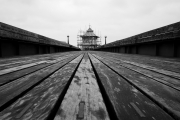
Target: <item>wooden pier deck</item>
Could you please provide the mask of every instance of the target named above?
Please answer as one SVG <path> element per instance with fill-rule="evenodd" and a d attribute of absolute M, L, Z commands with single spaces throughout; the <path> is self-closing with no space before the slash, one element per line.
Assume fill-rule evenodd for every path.
<path fill-rule="evenodd" d="M 74 52 L 66 52 L 60 53 L 39 55 L 11 58 L 6 58 L 0 59 L 0 120 L 175 120 L 180 120 L 180 59 L 176 59 L 137 55 L 113 53 L 108 52 L 86 51 L 78 51 Z"/>

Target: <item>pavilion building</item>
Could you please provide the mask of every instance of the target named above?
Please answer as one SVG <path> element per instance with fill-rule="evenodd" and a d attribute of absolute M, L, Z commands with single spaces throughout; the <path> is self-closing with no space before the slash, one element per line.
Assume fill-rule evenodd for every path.
<path fill-rule="evenodd" d="M 85 34 L 79 35 L 78 43 L 78 47 L 82 49 L 83 50 L 92 50 L 97 47 L 100 46 L 101 41 L 97 38 L 101 38 L 95 34 L 93 30 L 89 27 L 89 29 L 85 32 L 83 33 Z"/>

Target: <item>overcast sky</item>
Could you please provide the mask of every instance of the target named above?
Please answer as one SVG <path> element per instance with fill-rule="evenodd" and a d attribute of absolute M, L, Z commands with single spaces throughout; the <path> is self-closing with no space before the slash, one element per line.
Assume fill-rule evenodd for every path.
<path fill-rule="evenodd" d="M 0 21 L 32 32 L 36 33 L 58 40 L 63 41 L 67 41 L 67 35 L 71 36 L 70 37 L 70 44 L 77 46 L 77 35 L 79 30 L 87 30 L 90 23 L 92 29 L 95 30 L 97 35 L 101 35 L 102 39 L 102 44 L 104 44 L 104 37 L 106 34 L 108 43 L 113 41 L 118 40 L 138 34 L 143 32 L 163 26 L 180 21 L 180 0 L 0 0 Z"/>

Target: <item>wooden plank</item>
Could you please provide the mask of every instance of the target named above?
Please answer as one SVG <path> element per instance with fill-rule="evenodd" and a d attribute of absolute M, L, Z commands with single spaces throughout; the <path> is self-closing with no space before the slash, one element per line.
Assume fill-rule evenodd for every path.
<path fill-rule="evenodd" d="M 65 53 L 67 54 L 63 53 L 65 54 L 60 53 L 62 54 L 55 54 L 49 55 L 49 54 L 45 56 L 46 55 L 41 56 L 37 55 L 39 56 L 34 56 L 26 57 L 26 59 L 23 58 L 25 57 L 13 60 L 10 62 L 9 63 L 8 58 L 6 62 L 2 64 L 1 62 L 0 65 L 0 70 L 2 70 L 10 68 L 16 67 L 27 64 L 30 63 L 28 64 L 32 63 L 47 60 L 51 60 L 55 59 L 59 57 L 73 55 L 69 53 L 70 54 Z"/>
<path fill-rule="evenodd" d="M 79 120 L 83 120 L 81 119 L 88 120 L 109 120 L 108 114 L 106 108 L 101 94 L 93 71 L 89 60 L 87 55 L 85 55 L 74 77 L 61 105 L 56 116 L 54 120 Z"/>
<path fill-rule="evenodd" d="M 45 58 L 49 56 L 51 54 L 43 54 L 41 55 L 37 55 L 23 56 L 19 56 L 8 58 L 1 58 L 0 61 L 0 65 L 2 66 L 6 66 L 10 64 L 18 63 L 28 61 L 26 60 L 31 60 L 41 58 Z"/>
<path fill-rule="evenodd" d="M 124 67 L 128 68 L 141 74 L 151 78 L 162 83 L 174 88 L 175 89 L 179 90 L 180 92 L 180 80 L 178 79 L 176 79 L 173 77 L 158 73 L 154 71 L 150 70 L 145 67 L 137 66 L 138 65 L 129 64 L 126 62 L 120 61 L 122 60 L 112 59 L 114 58 L 107 56 L 109 57 L 102 56 L 104 57 L 99 57 L 94 54 L 92 55 L 94 55 L 100 59 L 106 59 L 116 63 Z"/>
<path fill-rule="evenodd" d="M 137 105 L 132 102 L 130 103 L 136 111 L 140 116 L 141 117 L 146 117 L 142 111 L 136 106 Z"/>
<path fill-rule="evenodd" d="M 100 52 L 96 52 L 97 55 L 98 53 L 102 55 L 104 54 L 105 55 L 110 56 L 115 59 L 117 58 L 117 59 L 126 61 L 138 63 L 143 64 L 157 68 L 166 70 L 178 73 L 180 73 L 180 61 L 179 59 L 165 58 L 150 56 L 137 55 L 129 54 L 122 54 L 116 53 Z"/>
<path fill-rule="evenodd" d="M 146 95 L 157 104 L 162 108 L 172 115 L 174 118 L 179 119 L 180 119 L 180 103 L 179 105 L 180 99 L 180 92 L 170 87 L 158 82 L 153 80 L 150 78 L 146 77 L 143 75 L 128 69 L 119 65 L 114 62 L 108 61 L 104 59 L 103 58 L 103 62 L 109 66 L 112 69 L 125 78 L 128 82 L 134 86 Z"/>
<path fill-rule="evenodd" d="M 45 80 L 42 83 L 35 87 L 30 91 L 23 97 L 20 98 L 9 107 L 0 113 L 0 119 L 2 120 L 6 120 L 11 118 L 13 119 L 18 118 L 18 120 L 30 119 L 34 120 L 36 119 L 43 120 L 47 119 L 47 118 L 51 111 L 52 110 L 54 109 L 56 101 L 57 101 L 63 90 L 73 73 L 75 69 L 80 61 L 82 57 L 82 55 L 77 58 L 57 71 Z M 75 60 L 76 62 L 76 63 L 74 62 Z"/>
<path fill-rule="evenodd" d="M 59 61 L 60 60 L 66 59 L 68 57 L 72 56 L 70 53 L 69 55 L 65 55 L 63 58 L 62 56 L 57 58 L 50 59 L 50 57 L 45 61 L 45 60 L 42 60 L 46 62 L 44 62 L 44 63 L 30 67 L 26 68 L 16 71 L 6 74 L 0 76 L 0 86 L 1 86 L 9 82 L 17 79 L 21 77 L 36 71 L 48 66 L 54 64 L 54 63 Z"/>
<path fill-rule="evenodd" d="M 57 63 L 42 69 L 38 71 L 23 77 L 11 82 L 0 87 L 0 97 L 1 95 L 0 103 L 0 107 L 1 107 L 6 103 L 15 97 L 19 95 L 30 88 L 34 85 L 41 81 L 57 70 L 68 62 L 75 58 L 76 56 L 72 57 L 71 57 Z"/>
<path fill-rule="evenodd" d="M 52 63 L 43 63 L 45 64 L 40 64 L 35 66 L 20 70 L 18 70 L 18 71 L 7 74 L 0 76 L 0 86 L 1 86 L 9 82 L 17 79 L 21 77 L 29 74 L 41 69 L 46 67 L 50 65 L 52 65 Z"/>
<path fill-rule="evenodd" d="M 127 82 L 126 81 L 126 80 L 114 72 L 105 65 L 99 61 L 91 55 L 90 55 L 93 65 L 105 89 L 107 94 L 109 97 L 119 119 L 120 120 L 137 120 L 141 119 L 152 120 L 171 120 L 172 118 L 158 106 L 141 93 L 141 92 Z"/>
<path fill-rule="evenodd" d="M 174 77 L 175 78 L 180 79 L 180 74 L 175 72 L 163 69 L 159 69 L 156 67 L 154 67 L 147 65 L 134 62 L 125 61 L 121 61 L 123 62 L 131 64 L 136 66 L 140 66 L 140 67 L 154 71 L 160 73 L 170 76 Z"/>
<path fill-rule="evenodd" d="M 17 68 L 15 66 L 15 68 L 10 69 L 11 70 L 15 70 L 15 69 L 16 68 L 16 69 L 17 70 L 19 71 L 14 71 L 16 72 L 12 71 L 8 71 L 9 69 L 7 69 L 3 71 L 9 72 L 11 72 L 7 74 L 7 73 L 3 75 L 0 76 L 0 86 L 11 81 L 16 79 L 20 77 L 28 74 L 41 69 L 42 68 L 46 67 L 55 63 L 64 59 L 67 59 L 65 58 L 72 56 L 70 55 L 65 55 L 67 56 L 55 58 L 51 60 L 49 60 L 49 59 L 45 61 L 44 59 L 41 64 L 38 64 L 31 67 L 31 66 L 27 68 L 24 68 L 20 67 L 22 68 Z M 22 66 L 24 67 L 26 66 Z"/>
<path fill-rule="evenodd" d="M 6 66 L 10 64 L 20 63 L 33 60 L 40 60 L 38 59 L 43 60 L 44 59 L 56 57 L 65 55 L 77 53 L 78 52 L 63 52 L 59 53 L 55 53 L 47 54 L 35 55 L 25 56 L 21 56 L 10 58 L 1 58 L 0 60 L 0 64 L 1 68 L 2 66 Z"/>
<path fill-rule="evenodd" d="M 40 64 L 47 62 L 45 61 L 39 61 L 41 62 L 37 62 L 23 65 L 11 68 L 3 70 L 0 71 L 0 75 L 2 75 L 12 72 L 26 68 L 34 66 Z"/>

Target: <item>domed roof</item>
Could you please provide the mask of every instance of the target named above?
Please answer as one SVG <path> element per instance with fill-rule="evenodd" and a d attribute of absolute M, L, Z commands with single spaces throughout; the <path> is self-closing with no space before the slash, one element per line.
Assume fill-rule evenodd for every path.
<path fill-rule="evenodd" d="M 92 29 L 89 27 L 89 28 L 84 35 L 81 36 L 83 37 L 87 37 L 91 36 L 92 37 L 98 37 L 98 36 L 94 34 Z"/>
<path fill-rule="evenodd" d="M 88 32 L 92 32 L 94 31 L 90 28 L 86 31 Z"/>

